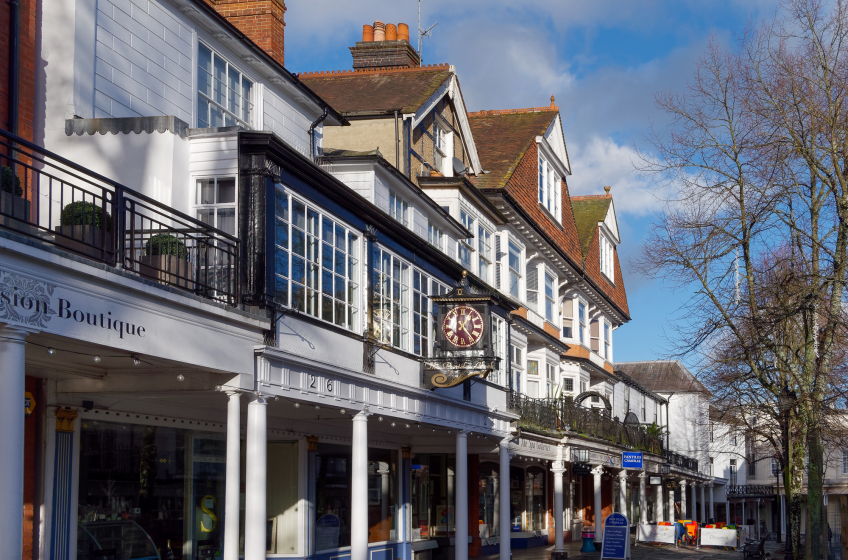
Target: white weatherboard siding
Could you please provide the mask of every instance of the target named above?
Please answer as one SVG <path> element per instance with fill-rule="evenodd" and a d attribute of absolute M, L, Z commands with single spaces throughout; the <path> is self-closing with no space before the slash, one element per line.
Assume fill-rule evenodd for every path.
<path fill-rule="evenodd" d="M 269 89 L 265 88 L 263 98 L 263 128 L 277 135 L 293 148 L 310 158 L 310 140 L 308 132 L 311 122 L 302 112 L 296 109 L 286 100 Z"/>
<path fill-rule="evenodd" d="M 173 115 L 192 125 L 193 89 L 193 32 L 165 9 L 151 0 L 97 0 L 95 60 L 94 117 L 124 117 Z"/>
<path fill-rule="evenodd" d="M 346 172 L 335 171 L 331 169 L 331 173 L 339 180 L 365 198 L 369 200 L 373 198 L 372 193 L 374 181 L 374 173 L 371 171 L 344 171 Z"/>
<path fill-rule="evenodd" d="M 238 177 L 238 155 L 237 136 L 234 134 L 230 136 L 191 137 L 190 142 L 190 150 L 189 171 L 192 177 Z"/>

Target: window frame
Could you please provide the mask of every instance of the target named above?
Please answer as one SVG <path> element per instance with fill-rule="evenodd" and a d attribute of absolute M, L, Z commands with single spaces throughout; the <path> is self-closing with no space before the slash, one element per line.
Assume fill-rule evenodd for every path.
<path fill-rule="evenodd" d="M 274 225 L 275 263 L 278 251 L 287 252 L 286 272 L 285 276 L 275 267 L 275 287 L 285 284 L 287 297 L 284 305 L 293 309 L 299 309 L 295 304 L 295 284 L 300 285 L 304 291 L 304 309 L 300 311 L 320 321 L 334 325 L 356 334 L 360 334 L 363 287 L 362 276 L 364 238 L 361 232 L 306 198 L 296 194 L 282 183 L 276 183 L 275 194 L 282 193 L 287 199 L 287 221 L 278 215 L 278 199 L 275 198 L 275 221 Z M 336 276 L 343 276 L 337 272 L 337 251 L 341 251 L 338 246 L 337 226 L 345 231 L 344 293 L 346 297 L 344 302 L 336 298 L 337 290 L 331 288 L 331 293 L 326 293 L 324 284 L 328 272 L 335 283 Z M 293 274 L 296 257 L 304 260 L 304 270 L 307 276 L 310 265 L 315 265 L 315 287 L 309 287 L 308 276 L 302 281 L 296 281 Z M 304 255 L 295 254 L 293 247 L 295 234 L 294 227 L 304 234 Z M 295 201 L 304 206 L 304 229 L 294 223 L 293 215 Z M 325 239 L 324 222 L 325 216 L 333 225 L 333 245 L 329 246 Z M 309 210 L 314 210 L 319 216 L 315 235 L 309 233 Z M 333 317 L 330 321 L 325 318 L 324 296 L 329 296 Z M 339 302 L 345 306 L 344 325 L 335 321 Z M 330 247 L 334 258 L 330 268 L 325 267 L 325 245 Z M 280 244 L 279 230 L 281 223 L 286 225 L 286 248 Z M 316 313 L 310 313 L 307 300 L 310 296 L 310 290 L 314 292 Z M 314 242 L 313 251 L 317 260 L 311 262 L 309 245 Z"/>
<path fill-rule="evenodd" d="M 604 343 L 604 353 L 603 357 L 605 361 L 611 361 L 611 337 L 612 329 L 610 324 L 605 318 L 602 322 Z"/>
<path fill-rule="evenodd" d="M 473 238 L 459 238 L 458 255 L 458 261 L 470 272 L 475 272 L 473 268 L 475 261 L 475 250 Z M 460 205 L 460 222 L 467 229 L 473 233 L 475 224 L 477 220 L 473 214 Z M 463 263 L 463 250 L 467 256 L 467 263 Z"/>
<path fill-rule="evenodd" d="M 488 284 L 492 284 L 489 279 L 490 272 L 492 268 L 492 238 L 493 232 L 481 224 L 478 219 L 478 237 L 477 241 L 478 249 L 478 275 L 482 281 Z"/>
<path fill-rule="evenodd" d="M 221 109 L 224 120 L 228 114 L 237 122 L 228 125 L 225 120 L 221 126 L 232 126 L 239 124 L 253 130 L 256 116 L 255 109 L 258 104 L 254 99 L 258 94 L 257 81 L 245 75 L 244 71 L 216 50 L 201 40 L 198 43 L 197 60 L 195 66 L 197 77 L 197 82 L 194 89 L 195 93 L 196 110 L 195 119 L 198 128 L 213 127 L 211 113 L 213 105 Z M 241 100 L 247 99 L 247 115 L 238 116 L 229 109 L 231 104 L 229 83 L 230 75 L 230 68 L 239 73 L 239 86 L 242 91 L 238 94 Z M 227 83 L 223 84 L 228 96 L 223 105 L 214 99 L 215 95 L 214 83 L 216 79 L 214 75 L 215 58 L 222 60 L 225 65 Z M 213 71 L 212 75 L 201 68 L 201 48 L 207 49 L 210 53 L 210 65 Z M 211 96 L 201 90 L 200 72 L 206 72 L 210 78 Z M 206 127 L 202 126 L 200 115 L 201 111 L 201 96 L 207 104 L 207 112 Z M 243 83 L 245 79 L 250 83 L 246 97 Z M 244 109 L 240 103 L 239 112 Z"/>
<path fill-rule="evenodd" d="M 586 336 L 587 319 L 586 321 L 588 307 L 584 301 L 578 299 L 578 321 L 579 335 L 578 340 L 581 345 L 586 346 L 585 340 Z"/>
<path fill-rule="evenodd" d="M 523 269 L 525 268 L 522 256 L 523 254 L 523 248 L 512 240 L 510 236 L 507 241 L 507 262 L 508 290 L 508 294 L 516 299 L 521 300 L 522 288 Z M 514 248 L 517 252 L 517 263 L 519 268 L 517 270 L 512 268 L 511 257 Z M 515 276 L 515 293 L 513 293 L 513 276 Z"/>
<path fill-rule="evenodd" d="M 393 217 L 397 221 L 408 227 L 409 225 L 409 205 L 405 198 L 401 196 L 393 189 L 388 189 L 389 193 L 389 215 Z M 398 204 L 400 207 L 400 218 L 398 215 L 396 207 Z"/>
<path fill-rule="evenodd" d="M 546 268 L 545 269 L 543 275 L 544 278 L 545 318 L 548 322 L 553 324 L 555 319 L 554 314 L 555 304 L 557 293 L 557 289 L 558 277 Z M 550 280 L 550 295 L 548 295 L 548 280 Z"/>
<path fill-rule="evenodd" d="M 223 228 L 219 227 L 218 215 L 218 210 L 225 209 L 234 209 L 234 230 L 231 235 L 238 237 L 238 203 L 239 199 L 238 190 L 238 174 L 231 175 L 227 174 L 220 175 L 198 175 L 192 177 L 195 195 L 193 198 L 192 208 L 197 219 L 207 224 L 208 222 L 199 217 L 200 211 L 207 210 L 214 210 L 215 219 L 213 224 L 209 224 L 218 229 L 225 231 Z M 221 203 L 217 202 L 218 192 L 218 181 L 225 179 L 233 179 L 234 183 L 234 200 L 230 203 Z M 215 191 L 216 203 L 202 203 L 200 200 L 200 194 L 198 191 L 198 182 L 204 180 L 209 180 L 211 179 L 215 181 Z"/>

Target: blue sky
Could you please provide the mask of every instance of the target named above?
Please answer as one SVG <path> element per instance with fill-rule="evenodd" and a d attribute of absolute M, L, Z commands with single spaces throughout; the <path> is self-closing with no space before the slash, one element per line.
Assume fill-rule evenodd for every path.
<path fill-rule="evenodd" d="M 577 0 L 422 0 L 422 28 L 439 22 L 429 38 L 424 38 L 424 64 L 445 63 L 455 64 L 468 111 L 549 105 L 551 93 L 560 108 L 573 174 L 568 180 L 571 194 L 602 194 L 605 184 L 612 187 L 622 239 L 619 251 L 632 319 L 615 333 L 615 361 L 662 358 L 668 356 L 674 321 L 685 316 L 686 292 L 674 293 L 666 286 L 633 273 L 628 263 L 643 252 L 643 237 L 661 207 L 653 180 L 635 172 L 636 149 L 649 150 L 645 137 L 651 126 L 663 131 L 667 119 L 653 107 L 654 94 L 660 91 L 683 91 L 711 34 L 719 42 L 731 43 L 747 24 L 772 16 L 777 6 L 774 0 Z M 350 46 L 361 39 L 362 25 L 378 20 L 390 23 L 407 23 L 414 44 L 418 5 L 417 0 L 287 0 L 285 66 L 295 72 L 351 68 Z"/>

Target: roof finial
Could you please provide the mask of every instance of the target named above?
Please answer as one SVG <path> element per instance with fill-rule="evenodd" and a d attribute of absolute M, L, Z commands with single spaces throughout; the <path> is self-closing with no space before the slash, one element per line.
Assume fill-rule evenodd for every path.
<path fill-rule="evenodd" d="M 553 94 L 552 93 L 550 100 L 551 100 L 550 109 L 555 109 L 555 98 Z"/>
<path fill-rule="evenodd" d="M 611 187 L 609 186 L 605 186 L 604 189 L 607 195 L 609 195 L 611 190 Z"/>

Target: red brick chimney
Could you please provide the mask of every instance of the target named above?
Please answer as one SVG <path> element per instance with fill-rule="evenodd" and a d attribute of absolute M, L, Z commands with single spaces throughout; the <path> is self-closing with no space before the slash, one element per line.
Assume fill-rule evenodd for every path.
<path fill-rule="evenodd" d="M 284 0 L 206 0 L 207 3 L 279 63 L 284 66 L 284 14 L 286 10 Z"/>
<path fill-rule="evenodd" d="M 420 58 L 415 50 L 409 43 L 409 28 L 405 23 L 393 24 L 385 24 L 380 21 L 375 21 L 373 25 L 363 25 L 363 40 L 350 48 L 353 58 L 353 66 L 354 70 L 374 68 L 411 68 L 420 66 Z"/>

